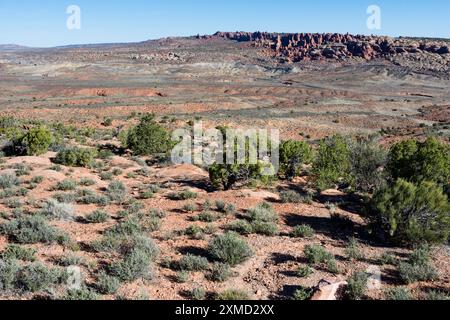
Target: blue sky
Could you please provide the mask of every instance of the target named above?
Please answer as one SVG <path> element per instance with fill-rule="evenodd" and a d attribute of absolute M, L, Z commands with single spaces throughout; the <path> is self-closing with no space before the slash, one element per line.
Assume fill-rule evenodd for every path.
<path fill-rule="evenodd" d="M 140 41 L 169 36 L 178 36 L 213 33 L 217 31 L 234 31 L 239 30 L 252 31 L 297 32 L 345 32 L 366 34 L 375 33 L 396 36 L 421 36 L 450 38 L 450 0 L 341 0 L 278 0 L 274 1 L 264 0 L 221 0 L 181 0 L 165 1 L 141 0 L 0 0 L 0 43 L 34 46 L 51 46 L 73 44 Z M 368 16 L 366 12 L 368 5 L 378 5 L 381 9 L 382 29 L 375 32 L 367 29 L 366 22 Z M 66 26 L 67 15 L 66 10 L 69 5 L 78 5 L 81 10 L 81 29 L 69 31 Z"/>

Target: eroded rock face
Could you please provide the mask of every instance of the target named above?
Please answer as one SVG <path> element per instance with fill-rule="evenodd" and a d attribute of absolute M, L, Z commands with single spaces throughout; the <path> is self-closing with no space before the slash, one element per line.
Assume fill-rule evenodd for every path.
<path fill-rule="evenodd" d="M 360 57 L 367 60 L 383 57 L 388 58 L 398 54 L 432 53 L 439 55 L 445 55 L 449 54 L 449 47 L 443 43 L 431 43 L 426 42 L 418 43 L 410 39 L 403 38 L 395 39 L 388 37 L 330 33 L 324 34 L 299 33 L 293 34 L 284 34 L 260 32 L 217 32 L 214 36 L 242 42 L 253 42 L 254 46 L 268 48 L 273 50 L 275 56 L 283 59 L 287 62 L 292 62 L 327 59 L 343 60 L 354 57 Z"/>

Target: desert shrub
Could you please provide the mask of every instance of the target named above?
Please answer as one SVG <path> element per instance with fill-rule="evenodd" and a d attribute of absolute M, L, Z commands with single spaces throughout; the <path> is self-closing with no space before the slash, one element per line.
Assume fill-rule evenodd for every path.
<path fill-rule="evenodd" d="M 114 175 L 113 176 L 112 172 L 102 172 L 101 174 L 100 172 L 100 176 L 99 174 L 101 180 L 105 181 L 109 181 L 113 179 Z"/>
<path fill-rule="evenodd" d="M 219 282 L 224 282 L 228 280 L 231 277 L 232 273 L 230 266 L 227 264 L 217 262 L 212 265 L 210 272 L 207 276 L 207 277 L 210 281 Z"/>
<path fill-rule="evenodd" d="M 383 169 L 386 164 L 387 158 L 387 153 L 372 136 L 368 138 L 361 138 L 350 144 L 350 156 L 349 160 L 350 166 L 350 174 L 356 190 L 364 192 L 372 192 L 382 186 L 385 181 L 384 173 Z"/>
<path fill-rule="evenodd" d="M 236 209 L 237 210 L 235 205 L 231 203 L 227 204 L 226 204 L 224 209 L 224 213 L 227 214 L 232 214 L 236 213 Z"/>
<path fill-rule="evenodd" d="M 120 280 L 117 278 L 111 276 L 104 272 L 100 272 L 97 277 L 96 287 L 99 292 L 103 294 L 111 295 L 116 293 L 120 286 Z"/>
<path fill-rule="evenodd" d="M 79 182 L 80 185 L 83 186 L 92 186 L 96 184 L 96 183 L 93 179 L 85 178 L 81 178 Z"/>
<path fill-rule="evenodd" d="M 228 301 L 240 301 L 249 300 L 249 296 L 247 292 L 241 290 L 233 289 L 229 289 L 231 290 L 226 290 L 222 292 L 217 295 L 217 300 Z"/>
<path fill-rule="evenodd" d="M 75 202 L 77 199 L 77 194 L 75 193 L 56 193 L 51 196 L 60 203 L 65 203 L 67 204 Z"/>
<path fill-rule="evenodd" d="M 283 141 L 280 146 L 280 174 L 286 177 L 285 178 L 290 180 L 300 175 L 301 168 L 303 164 L 307 164 L 311 162 L 312 158 L 312 150 L 310 146 L 305 142 L 301 141 L 287 140 L 289 141 Z"/>
<path fill-rule="evenodd" d="M 399 263 L 398 267 L 398 271 L 400 278 L 404 283 L 409 284 L 420 281 L 429 281 L 437 279 L 438 275 L 435 267 L 431 264 L 430 253 L 430 248 L 426 245 L 421 245 L 415 248 L 408 261 Z"/>
<path fill-rule="evenodd" d="M 40 155 L 46 153 L 51 144 L 53 140 L 52 134 L 47 128 L 43 126 L 39 126 L 29 130 L 19 139 L 17 147 L 21 149 L 27 155 Z"/>
<path fill-rule="evenodd" d="M 446 145 L 440 142 L 435 138 L 428 138 L 425 142 L 421 143 L 413 140 L 404 141 L 397 144 L 392 147 L 389 153 L 387 168 L 394 180 L 401 178 L 412 182 L 419 183 L 423 181 L 427 181 L 434 182 L 440 186 L 446 186 L 450 177 L 450 148 Z"/>
<path fill-rule="evenodd" d="M 0 226 L 0 231 L 11 238 L 12 240 L 22 244 L 47 243 L 52 243 L 56 242 L 62 244 L 68 243 L 68 236 L 61 231 L 49 225 L 46 219 L 41 216 L 37 215 L 35 216 L 25 216 L 18 218 Z"/>
<path fill-rule="evenodd" d="M 286 190 L 288 191 L 284 191 L 280 192 L 279 197 L 280 195 L 280 201 L 283 203 L 302 203 L 304 199 L 302 195 L 298 192 L 291 190 Z"/>
<path fill-rule="evenodd" d="M 409 289 L 405 288 L 394 288 L 387 290 L 385 294 L 387 300 L 391 300 L 404 301 L 413 300 L 413 297 Z"/>
<path fill-rule="evenodd" d="M 202 288 L 194 288 L 189 294 L 191 299 L 195 301 L 199 301 L 207 299 L 206 298 L 206 291 Z"/>
<path fill-rule="evenodd" d="M 61 203 L 54 199 L 48 199 L 44 204 L 40 213 L 50 218 L 51 219 L 55 219 L 67 221 L 72 221 L 75 217 L 75 211 L 74 207 L 70 204 L 65 203 Z"/>
<path fill-rule="evenodd" d="M 189 272 L 184 270 L 177 272 L 175 276 L 175 281 L 178 283 L 185 283 L 189 281 Z"/>
<path fill-rule="evenodd" d="M 35 292 L 50 289 L 51 287 L 59 282 L 61 275 L 61 271 L 56 269 L 51 269 L 40 263 L 32 263 L 21 268 L 17 274 L 17 287 L 22 290 L 29 292 Z"/>
<path fill-rule="evenodd" d="M 341 182 L 344 182 L 348 180 L 350 165 L 350 150 L 348 145 L 342 136 L 337 135 L 327 138 L 321 141 L 316 158 L 313 164 L 312 172 L 318 189 L 322 190 L 333 187 Z"/>
<path fill-rule="evenodd" d="M 448 240 L 450 230 L 450 205 L 441 188 L 430 182 L 422 182 L 418 186 L 400 179 L 393 186 L 385 188 L 376 193 L 372 201 L 372 210 L 371 219 L 374 226 L 382 231 L 387 239 L 399 244 L 410 244 L 426 242 L 431 243 L 442 243 Z"/>
<path fill-rule="evenodd" d="M 133 249 L 133 250 L 125 255 L 119 261 L 112 263 L 109 267 L 111 274 L 116 277 L 122 281 L 133 281 L 140 277 L 145 277 L 148 273 L 151 260 L 149 255 L 145 251 L 137 249 Z"/>
<path fill-rule="evenodd" d="M 248 213 L 249 219 L 252 221 L 275 222 L 278 221 L 278 216 L 271 205 L 267 202 L 263 202 L 258 205 L 254 208 L 250 209 Z"/>
<path fill-rule="evenodd" d="M 345 294 L 348 299 L 353 300 L 360 300 L 364 297 L 368 287 L 368 276 L 366 273 L 362 272 L 355 272 L 348 280 L 348 284 L 345 290 Z"/>
<path fill-rule="evenodd" d="M 79 266 L 84 265 L 86 264 L 86 260 L 82 256 L 72 253 L 67 254 L 69 255 L 65 255 L 58 259 L 57 264 L 58 262 L 58 265 L 66 267 L 73 266 Z"/>
<path fill-rule="evenodd" d="M 214 222 L 218 220 L 219 218 L 217 215 L 211 212 L 207 211 L 202 211 L 196 218 L 195 216 L 195 220 L 203 222 Z"/>
<path fill-rule="evenodd" d="M 217 200 L 216 202 L 215 200 L 215 206 L 217 211 L 225 213 L 223 212 L 225 212 L 226 204 L 225 202 L 221 200 Z"/>
<path fill-rule="evenodd" d="M 9 244 L 3 252 L 2 251 L 1 257 L 6 260 L 10 260 L 12 259 L 25 261 L 34 262 L 36 259 L 36 255 L 37 251 L 35 249 L 29 248 L 28 248 L 14 244 Z"/>
<path fill-rule="evenodd" d="M 76 167 L 87 167 L 92 164 L 96 155 L 96 150 L 76 147 L 71 147 L 62 150 L 58 152 L 54 160 L 55 163 L 67 166 Z"/>
<path fill-rule="evenodd" d="M 183 233 L 193 239 L 200 240 L 198 239 L 203 239 L 205 233 L 203 229 L 201 227 L 194 225 L 192 225 L 185 229 Z"/>
<path fill-rule="evenodd" d="M 116 180 L 109 183 L 109 184 L 106 191 L 107 196 L 109 197 L 111 201 L 115 202 L 119 202 L 119 203 L 124 201 L 127 195 L 127 189 L 124 184 L 120 181 Z"/>
<path fill-rule="evenodd" d="M 292 237 L 299 238 L 312 238 L 315 236 L 315 232 L 313 228 L 311 226 L 307 225 L 301 225 L 294 228 L 291 234 Z"/>
<path fill-rule="evenodd" d="M 204 257 L 194 255 L 190 254 L 184 255 L 181 259 L 176 265 L 179 270 L 192 271 L 202 271 L 207 269 L 208 267 L 208 260 Z"/>
<path fill-rule="evenodd" d="M 77 191 L 77 202 L 83 204 L 96 204 L 103 207 L 109 205 L 111 201 L 109 197 L 104 195 L 97 195 L 94 191 L 87 189 L 81 189 Z"/>
<path fill-rule="evenodd" d="M 242 235 L 248 235 L 253 233 L 254 232 L 252 224 L 245 220 L 236 220 L 227 225 L 227 230 L 232 231 L 233 231 Z"/>
<path fill-rule="evenodd" d="M 434 301 L 446 301 L 450 300 L 450 296 L 449 293 L 446 292 L 441 290 L 430 290 L 427 294 L 427 300 Z"/>
<path fill-rule="evenodd" d="M 154 155 L 167 153 L 173 146 L 169 132 L 155 122 L 153 115 L 145 115 L 137 126 L 129 130 L 126 140 L 126 147 L 132 150 L 135 155 Z"/>
<path fill-rule="evenodd" d="M 319 245 L 307 245 L 304 249 L 304 254 L 309 263 L 316 265 L 325 263 L 329 261 L 330 260 L 334 259 L 333 255 L 325 250 L 325 248 Z"/>
<path fill-rule="evenodd" d="M 17 274 L 19 271 L 20 267 L 16 260 L 11 259 L 0 259 L 0 291 L 9 291 L 14 289 L 16 284 L 17 278 Z"/>
<path fill-rule="evenodd" d="M 314 271 L 311 267 L 307 266 L 297 268 L 296 275 L 301 278 L 306 278 L 313 274 L 314 272 Z"/>
<path fill-rule="evenodd" d="M 197 198 L 198 196 L 198 194 L 192 191 L 188 190 L 185 190 L 177 193 L 173 193 L 169 195 L 169 198 L 172 200 L 180 201 L 181 200 L 192 200 Z"/>
<path fill-rule="evenodd" d="M 267 236 L 274 236 L 279 234 L 277 233 L 279 233 L 277 224 L 272 222 L 268 222 L 257 220 L 252 222 L 251 221 L 251 225 L 254 233 Z"/>
<path fill-rule="evenodd" d="M 194 203 L 187 203 L 189 204 L 185 204 L 182 209 L 184 211 L 190 213 L 197 211 L 198 209 L 197 205 Z"/>
<path fill-rule="evenodd" d="M 312 297 L 312 296 L 314 292 L 314 289 L 310 288 L 301 287 L 297 289 L 296 290 L 293 294 L 292 299 L 293 300 L 301 301 L 308 300 Z"/>
<path fill-rule="evenodd" d="M 7 173 L 0 175 L 0 188 L 3 189 L 8 189 L 16 186 L 20 184 L 20 180 L 17 177 L 15 173 Z"/>
<path fill-rule="evenodd" d="M 390 253 L 386 253 L 386 252 L 380 256 L 379 261 L 381 265 L 391 265 L 395 266 L 398 265 L 399 261 L 399 259 L 394 255 Z"/>
<path fill-rule="evenodd" d="M 9 208 L 12 209 L 20 208 L 24 205 L 23 204 L 22 200 L 15 198 L 11 198 L 13 199 L 7 199 L 4 201 L 4 205 Z"/>
<path fill-rule="evenodd" d="M 93 291 L 85 286 L 81 286 L 83 287 L 80 289 L 74 289 L 68 290 L 66 294 L 62 299 L 62 300 L 73 301 L 88 301 L 97 300 L 98 298 L 97 294 Z"/>
<path fill-rule="evenodd" d="M 84 220 L 88 223 L 103 223 L 108 221 L 110 217 L 108 213 L 105 212 L 100 210 L 97 210 L 93 212 L 85 217 Z"/>
<path fill-rule="evenodd" d="M 227 263 L 233 266 L 241 263 L 248 259 L 252 255 L 252 251 L 244 240 L 239 237 L 234 233 L 225 233 L 225 234 L 217 236 L 209 243 L 208 247 L 208 251 L 211 256 L 215 259 L 222 262 Z"/>
<path fill-rule="evenodd" d="M 258 181 L 264 183 L 268 183 L 272 177 L 262 174 L 266 166 L 260 162 L 256 164 L 223 164 L 215 163 L 209 167 L 209 175 L 211 183 L 214 188 L 218 189 L 222 188 L 225 190 L 229 190 L 233 188 L 237 183 L 244 184 L 248 184 L 251 180 Z"/>
<path fill-rule="evenodd" d="M 345 249 L 345 252 L 347 259 L 352 260 L 361 260 L 364 256 L 364 254 L 362 252 L 358 242 L 355 238 L 351 238 L 348 243 Z"/>
<path fill-rule="evenodd" d="M 43 182 L 45 178 L 42 176 L 35 176 L 30 179 L 30 183 L 39 184 Z"/>

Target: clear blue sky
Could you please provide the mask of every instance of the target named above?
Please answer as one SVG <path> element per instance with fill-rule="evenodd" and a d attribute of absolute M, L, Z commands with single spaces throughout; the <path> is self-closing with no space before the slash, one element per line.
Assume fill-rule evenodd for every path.
<path fill-rule="evenodd" d="M 345 32 L 366 34 L 375 33 L 396 36 L 421 36 L 450 38 L 450 0 L 444 0 L 307 0 L 262 0 L 258 1 L 250 0 L 175 0 L 169 1 L 137 0 L 0 0 L 0 43 L 34 46 L 51 46 L 73 44 L 140 41 L 169 36 L 178 36 L 213 33 L 217 31 L 255 31 L 298 32 Z M 366 8 L 373 3 L 381 8 L 382 18 L 382 29 L 375 32 L 367 29 L 366 24 L 367 17 Z M 81 9 L 81 30 L 68 30 L 66 26 L 67 15 L 66 8 L 70 5 L 78 5 Z"/>

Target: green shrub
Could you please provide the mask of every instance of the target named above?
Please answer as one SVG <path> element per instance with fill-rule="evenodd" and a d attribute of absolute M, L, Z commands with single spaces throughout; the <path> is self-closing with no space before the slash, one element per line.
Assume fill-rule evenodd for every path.
<path fill-rule="evenodd" d="M 197 301 L 205 300 L 206 298 L 206 291 L 202 288 L 195 288 L 190 292 L 190 296 L 192 300 Z"/>
<path fill-rule="evenodd" d="M 271 205 L 265 202 L 258 204 L 255 208 L 249 210 L 248 215 L 250 220 L 252 221 L 273 222 L 277 222 L 278 220 L 278 216 Z"/>
<path fill-rule="evenodd" d="M 193 239 L 200 240 L 198 239 L 203 239 L 205 233 L 203 229 L 200 227 L 195 225 L 191 225 L 186 230 L 185 229 L 183 233 Z"/>
<path fill-rule="evenodd" d="M 386 299 L 389 300 L 406 301 L 410 300 L 414 300 L 412 295 L 409 289 L 405 288 L 393 288 L 386 291 Z"/>
<path fill-rule="evenodd" d="M 172 200 L 180 201 L 181 200 L 192 200 L 197 198 L 198 196 L 198 194 L 194 192 L 187 190 L 185 190 L 177 193 L 173 193 L 169 195 L 169 198 Z"/>
<path fill-rule="evenodd" d="M 293 295 L 292 300 L 302 301 L 307 300 L 309 300 L 312 296 L 314 292 L 314 289 L 310 288 L 301 287 L 295 291 Z"/>
<path fill-rule="evenodd" d="M 34 292 L 50 289 L 51 287 L 59 282 L 61 276 L 61 272 L 55 269 L 51 269 L 40 263 L 34 263 L 25 266 L 18 271 L 17 278 L 17 287 L 25 291 Z"/>
<path fill-rule="evenodd" d="M 192 271 L 202 271 L 207 269 L 208 267 L 208 260 L 204 257 L 188 254 L 184 256 L 183 256 L 181 260 L 177 262 L 177 267 L 179 270 Z"/>
<path fill-rule="evenodd" d="M 430 290 L 427 294 L 427 300 L 434 301 L 446 301 L 450 300 L 450 296 L 447 292 L 439 290 Z"/>
<path fill-rule="evenodd" d="M 240 290 L 235 289 L 232 289 L 224 291 L 217 295 L 217 300 L 228 301 L 242 301 L 249 300 L 249 296 L 247 292 Z"/>
<path fill-rule="evenodd" d="M 14 289 L 16 284 L 17 279 L 17 275 L 19 271 L 20 267 L 16 260 L 2 259 L 0 259 L 0 291 L 9 291 Z"/>
<path fill-rule="evenodd" d="M 166 153 L 172 148 L 174 144 L 171 140 L 170 134 L 162 127 L 155 122 L 153 115 L 145 115 L 141 120 L 139 125 L 129 130 L 126 141 L 126 147 L 132 150 L 135 155 L 149 155 L 149 156 Z"/>
<path fill-rule="evenodd" d="M 23 149 L 25 154 L 30 156 L 35 155 L 40 155 L 46 153 L 51 144 L 53 140 L 52 134 L 47 128 L 43 126 L 39 126 L 31 129 L 26 132 L 19 140 L 19 147 Z"/>
<path fill-rule="evenodd" d="M 236 220 L 227 225 L 227 230 L 232 231 L 233 231 L 242 235 L 248 235 L 253 233 L 254 232 L 252 224 L 245 220 Z"/>
<path fill-rule="evenodd" d="M 222 262 L 227 263 L 233 266 L 241 263 L 248 259 L 252 255 L 252 251 L 244 240 L 240 238 L 234 233 L 225 233 L 225 234 L 217 236 L 209 243 L 208 250 L 209 254 L 215 259 Z"/>
<path fill-rule="evenodd" d="M 22 244 L 47 243 L 52 243 L 56 242 L 63 244 L 68 242 L 68 236 L 61 231 L 49 225 L 46 219 L 41 216 L 23 216 L 0 226 L 0 231 L 11 238 L 12 240 Z"/>
<path fill-rule="evenodd" d="M 111 295 L 116 293 L 120 286 L 120 280 L 114 277 L 110 276 L 106 273 L 101 271 L 98 275 L 96 285 L 98 291 L 103 294 Z"/>
<path fill-rule="evenodd" d="M 189 272 L 184 270 L 177 272 L 176 276 L 175 277 L 175 281 L 178 283 L 185 283 L 189 281 Z"/>
<path fill-rule="evenodd" d="M 291 190 L 286 190 L 288 191 L 284 191 L 280 192 L 279 197 L 280 195 L 280 201 L 283 203 L 296 203 L 294 204 L 302 203 L 304 199 L 302 195 L 298 192 Z"/>
<path fill-rule="evenodd" d="M 116 277 L 122 281 L 133 281 L 140 277 L 145 277 L 148 273 L 151 260 L 148 254 L 142 250 L 138 250 L 134 249 L 130 253 L 126 254 L 123 258 L 118 261 L 111 264 L 109 268 L 112 275 Z"/>
<path fill-rule="evenodd" d="M 260 162 L 256 164 L 221 164 L 215 163 L 209 167 L 209 175 L 211 183 L 214 188 L 218 189 L 222 188 L 225 190 L 229 190 L 233 188 L 238 183 L 243 185 L 247 184 L 252 180 L 256 181 L 260 181 L 263 183 L 268 183 L 272 177 L 268 176 L 262 174 L 266 166 Z"/>
<path fill-rule="evenodd" d="M 364 254 L 362 252 L 358 242 L 355 238 L 351 238 L 349 241 L 345 250 L 346 255 L 347 259 L 352 260 L 361 260 L 364 256 Z"/>
<path fill-rule="evenodd" d="M 44 204 L 41 211 L 41 214 L 51 219 L 54 219 L 66 221 L 70 221 L 74 220 L 75 216 L 75 210 L 73 206 L 69 204 L 65 203 L 60 203 L 54 199 L 48 199 Z"/>
<path fill-rule="evenodd" d="M 252 222 L 251 221 L 251 225 L 254 233 L 267 236 L 274 236 L 279 234 L 277 233 L 279 233 L 277 224 L 272 222 L 268 222 L 257 220 Z"/>
<path fill-rule="evenodd" d="M 372 212 L 371 219 L 374 226 L 382 231 L 387 238 L 395 243 L 407 245 L 426 242 L 439 244 L 447 241 L 450 231 L 450 205 L 441 188 L 430 182 L 422 182 L 417 186 L 404 180 L 399 180 L 391 187 L 387 187 L 379 191 L 374 197 L 372 201 Z"/>
<path fill-rule="evenodd" d="M 319 245 L 307 245 L 304 249 L 304 254 L 309 263 L 316 265 L 320 264 L 325 263 L 333 259 L 334 259 L 333 255 L 325 250 L 325 248 Z"/>
<path fill-rule="evenodd" d="M 315 236 L 315 232 L 313 228 L 311 226 L 307 225 L 301 225 L 296 227 L 295 227 L 291 234 L 292 237 L 299 238 L 312 238 Z"/>
<path fill-rule="evenodd" d="M 20 184 L 20 180 L 17 177 L 15 173 L 7 173 L 0 175 L 0 188 L 3 189 L 8 189 L 16 186 Z"/>
<path fill-rule="evenodd" d="M 301 267 L 296 271 L 296 275 L 301 278 L 306 278 L 313 274 L 314 272 L 314 271 L 311 267 L 307 266 L 303 266 L 305 267 Z"/>
<path fill-rule="evenodd" d="M 399 259 L 394 255 L 390 253 L 384 253 L 380 256 L 379 260 L 381 265 L 390 265 L 394 266 L 398 265 L 399 261 Z"/>
<path fill-rule="evenodd" d="M 207 211 L 202 211 L 196 218 L 195 216 L 194 220 L 204 222 L 214 222 L 218 220 L 219 218 L 217 215 L 211 212 Z"/>
<path fill-rule="evenodd" d="M 368 138 L 361 138 L 350 144 L 350 174 L 356 190 L 364 192 L 372 192 L 382 186 L 385 181 L 384 173 L 383 169 L 386 164 L 387 158 L 387 152 L 378 143 L 373 137 Z"/>
<path fill-rule="evenodd" d="M 25 261 L 34 262 L 36 259 L 36 255 L 37 251 L 35 249 L 29 248 L 28 248 L 14 244 L 9 244 L 6 248 L 1 255 L 2 258 L 6 260 L 10 260 L 12 259 Z"/>
<path fill-rule="evenodd" d="M 301 168 L 303 164 L 309 164 L 312 159 L 312 150 L 310 146 L 305 142 L 301 141 L 287 140 L 289 141 L 283 141 L 280 146 L 280 173 L 288 179 L 290 180 L 300 175 Z"/>
<path fill-rule="evenodd" d="M 389 159 L 387 167 L 394 180 L 401 178 L 412 182 L 419 183 L 423 181 L 427 181 L 434 182 L 440 186 L 446 186 L 450 177 L 450 147 L 440 142 L 435 138 L 428 138 L 425 142 L 421 143 L 413 140 L 404 141 L 397 144 L 392 147 L 389 154 Z"/>
<path fill-rule="evenodd" d="M 67 204 L 75 202 L 77 199 L 77 194 L 75 193 L 56 193 L 51 196 L 58 202 Z"/>
<path fill-rule="evenodd" d="M 90 289 L 84 286 L 80 289 L 74 289 L 68 290 L 66 294 L 63 298 L 63 300 L 72 301 L 86 301 L 97 300 L 98 298 L 97 294 Z"/>
<path fill-rule="evenodd" d="M 228 280 L 232 274 L 231 267 L 227 264 L 217 262 L 212 265 L 210 272 L 207 276 L 207 277 L 210 281 L 219 282 L 224 282 Z"/>
<path fill-rule="evenodd" d="M 100 210 L 97 210 L 93 212 L 85 217 L 84 220 L 88 223 L 104 223 L 108 221 L 110 217 L 108 213 L 105 212 Z"/>
<path fill-rule="evenodd" d="M 322 190 L 333 187 L 339 183 L 348 180 L 350 165 L 350 149 L 344 138 L 338 135 L 324 139 L 320 143 L 317 156 L 313 164 L 312 172 L 317 186 L 319 190 Z"/>
<path fill-rule="evenodd" d="M 127 195 L 127 189 L 123 183 L 120 181 L 117 180 L 110 182 L 106 191 L 107 196 L 109 197 L 111 201 L 120 203 L 124 201 Z"/>
<path fill-rule="evenodd" d="M 198 209 L 197 205 L 193 203 L 187 203 L 189 204 L 185 204 L 182 209 L 184 211 L 190 213 L 197 211 Z"/>
<path fill-rule="evenodd" d="M 75 147 L 71 147 L 63 150 L 59 152 L 54 160 L 55 163 L 68 166 L 75 167 L 87 167 L 92 164 L 96 155 L 96 150 L 92 149 L 88 149 Z"/>
<path fill-rule="evenodd" d="M 346 288 L 345 293 L 346 297 L 351 300 L 360 300 L 365 296 L 368 286 L 367 287 L 368 281 L 368 276 L 366 273 L 362 272 L 355 272 L 348 280 L 348 284 Z"/>
<path fill-rule="evenodd" d="M 78 266 L 85 265 L 87 264 L 85 258 L 82 257 L 82 256 L 74 254 L 75 253 L 70 253 L 67 255 L 65 255 L 58 259 L 58 265 L 65 267 L 74 266 Z"/>
<path fill-rule="evenodd" d="M 420 281 L 429 281 L 436 280 L 438 277 L 437 271 L 431 263 L 430 258 L 430 248 L 426 245 L 421 245 L 414 250 L 410 257 L 408 261 L 399 263 L 398 267 L 398 271 L 400 278 L 404 283 L 409 284 Z"/>

